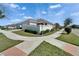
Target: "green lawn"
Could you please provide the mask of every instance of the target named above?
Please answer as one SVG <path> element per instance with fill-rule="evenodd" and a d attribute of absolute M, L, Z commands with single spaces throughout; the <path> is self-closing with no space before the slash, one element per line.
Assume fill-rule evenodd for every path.
<path fill-rule="evenodd" d="M 51 31 L 47 33 L 43 34 L 45 36 L 50 35 L 60 30 L 54 30 L 52 31 Z"/>
<path fill-rule="evenodd" d="M 14 31 L 12 32 L 23 36 L 33 37 L 37 37 L 42 36 L 42 35 L 40 35 L 27 32 L 21 31 Z M 56 32 L 57 31 L 58 31 L 57 29 L 56 31 L 52 31 L 44 34 L 43 35 L 44 36 L 50 35 Z"/>
<path fill-rule="evenodd" d="M 24 41 L 17 40 L 13 40 L 9 39 L 1 33 L 0 34 L 0 52 L 4 51 L 5 50 L 18 44 L 22 42 Z"/>
<path fill-rule="evenodd" d="M 70 35 L 64 34 L 63 34 L 59 37 L 57 39 L 61 40 L 65 42 L 66 42 L 79 46 L 79 37 L 72 33 L 68 34 Z"/>
<path fill-rule="evenodd" d="M 31 33 L 26 32 L 22 31 L 14 31 L 12 32 L 23 36 L 33 37 L 37 37 L 38 35 Z"/>
<path fill-rule="evenodd" d="M 68 53 L 52 45 L 44 41 L 44 42 L 39 45 L 36 49 L 29 54 L 31 56 L 70 56 L 72 55 Z"/>

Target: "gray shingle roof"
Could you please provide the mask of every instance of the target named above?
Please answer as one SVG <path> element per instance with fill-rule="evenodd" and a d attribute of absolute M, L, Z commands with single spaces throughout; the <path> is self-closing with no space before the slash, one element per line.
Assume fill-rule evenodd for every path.
<path fill-rule="evenodd" d="M 36 20 L 38 24 L 39 23 L 47 23 L 53 25 L 52 23 L 44 19 L 40 19 L 42 18 Z"/>
<path fill-rule="evenodd" d="M 44 19 L 40 19 L 42 18 L 34 20 L 33 19 L 29 19 L 23 22 L 24 23 L 47 23 L 53 25 L 52 23 Z"/>
<path fill-rule="evenodd" d="M 52 23 L 44 19 L 40 18 L 41 19 L 35 19 L 37 20 L 32 19 L 28 19 L 22 22 L 14 24 L 8 25 L 6 26 L 12 26 L 21 25 L 25 23 L 27 24 L 32 23 L 47 23 L 53 25 Z"/>

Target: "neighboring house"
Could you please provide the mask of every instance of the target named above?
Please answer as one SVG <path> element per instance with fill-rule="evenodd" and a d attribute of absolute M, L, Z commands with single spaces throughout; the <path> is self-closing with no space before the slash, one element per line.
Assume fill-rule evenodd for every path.
<path fill-rule="evenodd" d="M 75 28 L 79 28 L 79 25 L 74 24 L 70 27 Z"/>
<path fill-rule="evenodd" d="M 18 29 L 22 28 L 22 30 L 25 30 L 23 31 L 28 30 L 35 31 L 39 33 L 42 31 L 49 30 L 53 29 L 54 27 L 54 25 L 50 22 L 46 20 L 40 18 L 40 19 L 35 20 L 33 19 L 28 19 L 22 22 L 14 24 L 8 25 L 6 25 L 6 28 L 9 29 L 16 29 L 20 28 Z"/>
<path fill-rule="evenodd" d="M 25 21 L 22 23 L 22 29 L 24 30 L 28 30 L 35 31 L 39 33 L 42 31 L 49 30 L 51 30 L 53 28 L 53 24 L 46 20 L 42 19 L 32 20 L 34 19 L 29 19 Z"/>
<path fill-rule="evenodd" d="M 10 24 L 12 25 L 6 25 L 5 28 L 10 29 L 15 29 L 16 28 L 15 24 Z"/>
<path fill-rule="evenodd" d="M 17 24 L 6 25 L 5 27 L 8 29 L 18 29 L 22 28 L 22 27 L 21 23 L 17 23 Z"/>

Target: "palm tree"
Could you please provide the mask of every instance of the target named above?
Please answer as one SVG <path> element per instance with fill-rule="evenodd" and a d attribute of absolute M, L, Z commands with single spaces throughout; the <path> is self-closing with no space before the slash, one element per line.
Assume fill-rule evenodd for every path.
<path fill-rule="evenodd" d="M 66 27 L 72 23 L 72 19 L 71 18 L 67 18 L 64 22 L 64 27 Z"/>

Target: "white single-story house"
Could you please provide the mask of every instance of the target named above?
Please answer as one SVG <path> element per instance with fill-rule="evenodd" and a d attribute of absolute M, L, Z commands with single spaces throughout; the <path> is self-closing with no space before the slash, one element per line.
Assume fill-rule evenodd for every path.
<path fill-rule="evenodd" d="M 21 23 L 18 23 L 14 24 L 6 25 L 5 28 L 10 29 L 18 29 L 22 27 Z"/>
<path fill-rule="evenodd" d="M 9 24 L 11 25 L 6 25 L 5 28 L 10 29 L 15 29 L 16 28 L 15 24 Z"/>
<path fill-rule="evenodd" d="M 49 30 L 53 29 L 53 24 L 50 22 L 46 20 L 42 19 L 32 20 L 34 19 L 30 19 L 26 20 L 26 21 L 22 23 L 22 29 L 25 30 L 30 30 L 35 31 L 39 33 L 42 31 Z"/>

